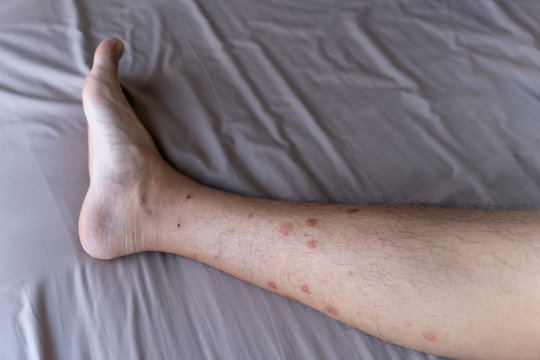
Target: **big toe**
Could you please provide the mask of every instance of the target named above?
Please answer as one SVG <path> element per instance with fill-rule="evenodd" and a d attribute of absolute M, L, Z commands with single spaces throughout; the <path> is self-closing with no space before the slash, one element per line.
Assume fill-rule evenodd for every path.
<path fill-rule="evenodd" d="M 118 64 L 124 50 L 124 46 L 121 40 L 114 38 L 108 38 L 100 43 L 95 51 L 92 69 L 87 76 L 83 88 L 83 104 L 86 115 L 91 118 L 95 111 L 104 107 L 110 107 L 111 103 L 121 104 L 123 106 L 129 106 L 127 101 L 124 97 L 118 78 Z"/>
<path fill-rule="evenodd" d="M 124 48 L 122 41 L 116 38 L 109 38 L 102 41 L 98 46 L 95 52 L 93 61 L 92 72 L 96 72 L 105 74 L 116 77 L 118 69 L 118 63 L 123 54 Z"/>

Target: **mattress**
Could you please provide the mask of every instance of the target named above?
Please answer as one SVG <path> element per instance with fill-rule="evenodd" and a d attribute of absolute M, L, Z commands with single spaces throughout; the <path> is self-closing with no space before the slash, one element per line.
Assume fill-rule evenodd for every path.
<path fill-rule="evenodd" d="M 77 224 L 80 207 L 89 184 L 86 122 L 81 105 L 81 89 L 98 42 L 113 35 L 123 40 L 126 48 L 119 75 L 130 101 L 155 140 L 163 156 L 173 167 L 206 185 L 249 196 L 295 201 L 355 203 L 420 203 L 473 208 L 526 209 L 540 206 L 540 50 L 540 3 L 536 1 L 330 0 L 228 0 L 19 0 L 0 3 L 0 359 L 443 359 L 385 342 L 295 302 L 249 284 L 188 258 L 156 252 L 141 253 L 108 262 L 89 258 L 79 243 Z"/>

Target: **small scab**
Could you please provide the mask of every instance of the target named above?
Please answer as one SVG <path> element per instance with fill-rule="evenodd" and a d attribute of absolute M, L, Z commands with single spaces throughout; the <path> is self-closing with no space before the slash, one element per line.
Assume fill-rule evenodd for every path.
<path fill-rule="evenodd" d="M 301 291 L 305 293 L 309 294 L 310 292 L 309 286 L 307 284 L 303 284 L 301 287 Z"/>
<path fill-rule="evenodd" d="M 311 249 L 315 249 L 317 246 L 314 240 L 311 240 L 306 243 L 308 248 Z"/>
<path fill-rule="evenodd" d="M 180 228 L 181 226 L 180 222 L 179 224 L 178 222 L 176 225 L 177 228 Z"/>
<path fill-rule="evenodd" d="M 191 194 L 187 194 L 185 199 L 188 200 L 190 200 L 192 198 Z"/>
<path fill-rule="evenodd" d="M 316 219 L 310 218 L 306 220 L 306 223 L 305 221 L 306 226 L 311 227 L 316 227 L 318 223 L 318 221 Z"/>
<path fill-rule="evenodd" d="M 337 317 L 338 315 L 338 309 L 331 305 L 327 305 L 325 308 L 326 312 L 327 312 L 332 315 Z"/>
<path fill-rule="evenodd" d="M 273 289 L 277 289 L 277 286 L 275 282 L 273 281 L 268 281 L 268 286 Z"/>
<path fill-rule="evenodd" d="M 278 232 L 284 236 L 285 236 L 289 235 L 293 230 L 294 226 L 290 223 L 282 223 L 279 228 Z"/>
<path fill-rule="evenodd" d="M 436 340 L 436 334 L 431 331 L 424 331 L 422 334 L 422 335 L 426 341 L 432 341 Z"/>
<path fill-rule="evenodd" d="M 352 209 L 348 209 L 344 211 L 345 213 L 349 214 L 353 214 L 358 212 L 358 209 L 354 208 L 350 208 Z"/>

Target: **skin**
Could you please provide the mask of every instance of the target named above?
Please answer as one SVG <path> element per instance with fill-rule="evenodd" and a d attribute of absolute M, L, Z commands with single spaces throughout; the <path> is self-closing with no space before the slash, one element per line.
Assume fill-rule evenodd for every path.
<path fill-rule="evenodd" d="M 195 259 L 251 283 L 295 300 L 370 334 L 408 348 L 450 357 L 476 359 L 540 359 L 540 213 L 536 211 L 487 211 L 415 206 L 319 204 L 294 203 L 244 197 L 210 188 L 195 182 L 175 170 L 162 159 L 152 139 L 124 97 L 117 76 L 117 66 L 124 47 L 119 40 L 112 38 L 102 42 L 96 50 L 93 67 L 83 85 L 83 104 L 88 123 L 90 185 L 81 210 L 79 225 L 81 244 L 88 254 L 99 259 L 111 259 L 143 251 L 161 251 Z"/>

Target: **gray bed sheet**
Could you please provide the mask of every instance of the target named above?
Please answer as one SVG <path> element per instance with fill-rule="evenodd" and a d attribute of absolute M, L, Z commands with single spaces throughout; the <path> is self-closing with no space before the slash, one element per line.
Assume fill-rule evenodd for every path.
<path fill-rule="evenodd" d="M 434 356 L 393 345 L 342 324 L 318 312 L 189 259 L 161 253 L 138 254 L 112 261 L 96 261 L 85 254 L 78 241 L 77 220 L 88 183 L 86 127 L 80 95 L 83 80 L 91 65 L 93 51 L 101 39 L 116 35 L 127 44 L 120 76 L 132 103 L 158 144 L 163 156 L 177 169 L 203 183 L 245 195 L 290 200 L 333 202 L 423 203 L 486 208 L 537 208 L 540 204 L 540 50 L 540 1 L 449 1 L 213 0 L 0 0 L 0 359 L 440 359 Z"/>

